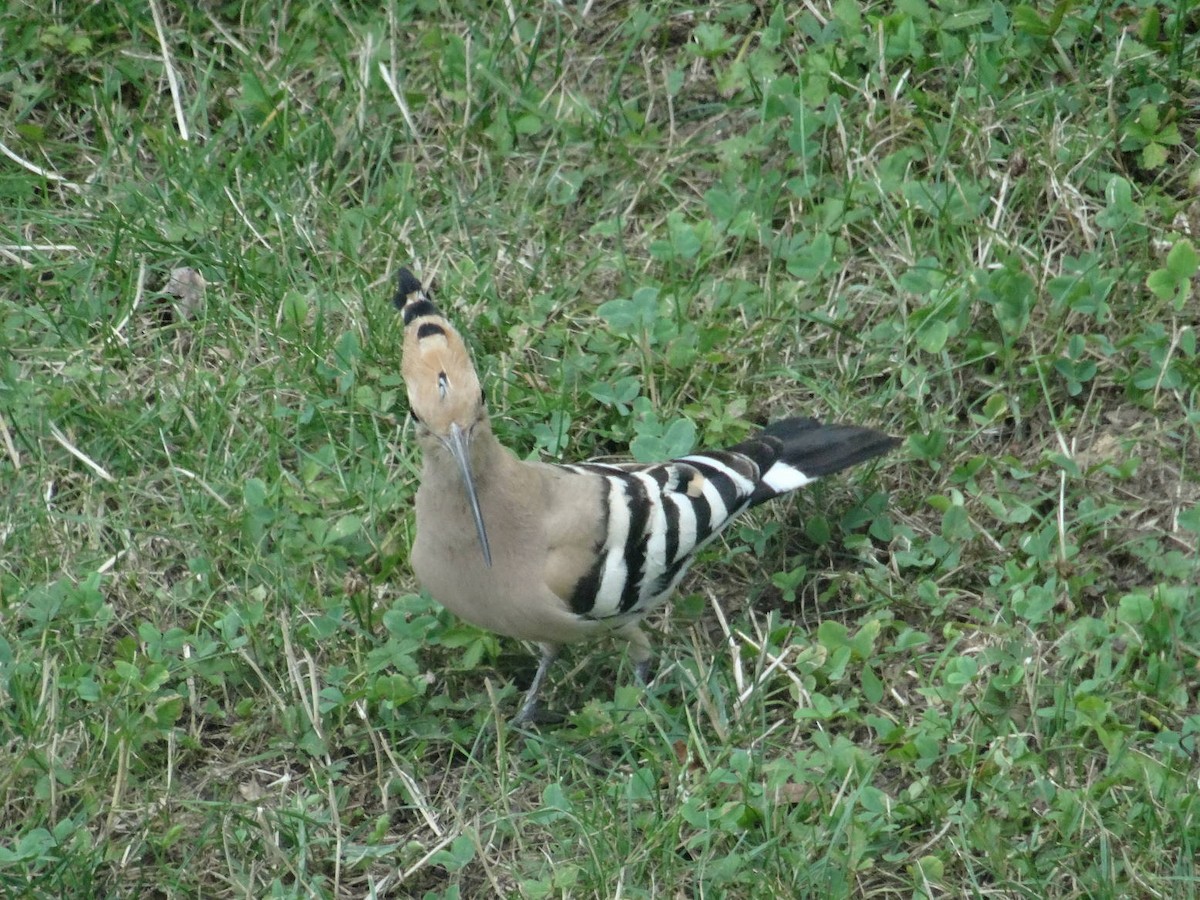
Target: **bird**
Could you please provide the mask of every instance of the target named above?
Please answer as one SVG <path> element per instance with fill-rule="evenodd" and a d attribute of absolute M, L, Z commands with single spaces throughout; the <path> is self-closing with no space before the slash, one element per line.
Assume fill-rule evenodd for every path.
<path fill-rule="evenodd" d="M 402 375 L 422 461 L 415 503 L 416 532 L 409 559 L 418 582 L 435 601 L 466 622 L 495 633 L 540 645 L 538 668 L 512 724 L 538 724 L 560 718 L 543 711 L 539 699 L 550 669 L 563 646 L 610 635 L 627 642 L 637 679 L 648 684 L 653 654 L 640 622 L 670 598 L 695 556 L 745 510 L 805 486 L 819 478 L 882 455 L 898 444 L 900 439 L 859 425 L 823 424 L 812 418 L 782 418 L 728 449 L 699 452 L 655 464 L 596 462 L 561 464 L 519 460 L 493 433 L 484 390 L 463 338 L 410 269 L 401 268 L 393 303 L 403 317 Z"/>

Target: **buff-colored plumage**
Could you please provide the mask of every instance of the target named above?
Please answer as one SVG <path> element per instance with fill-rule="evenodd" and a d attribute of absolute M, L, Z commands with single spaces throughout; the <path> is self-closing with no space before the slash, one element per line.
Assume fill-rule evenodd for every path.
<path fill-rule="evenodd" d="M 615 634 L 628 641 L 639 678 L 647 678 L 651 648 L 637 624 L 650 611 L 668 599 L 696 552 L 744 509 L 889 449 L 896 441 L 875 431 L 854 426 L 823 426 L 810 419 L 785 419 L 733 449 L 694 455 L 656 465 L 556 465 L 519 461 L 493 435 L 478 377 L 461 336 L 435 306 L 416 278 L 404 269 L 395 301 L 405 322 L 402 371 L 424 458 L 416 500 L 416 535 L 410 559 L 417 578 L 431 596 L 460 618 L 497 633 L 541 644 L 542 659 L 517 720 L 538 718 L 538 695 L 559 646 L 602 634 Z"/>

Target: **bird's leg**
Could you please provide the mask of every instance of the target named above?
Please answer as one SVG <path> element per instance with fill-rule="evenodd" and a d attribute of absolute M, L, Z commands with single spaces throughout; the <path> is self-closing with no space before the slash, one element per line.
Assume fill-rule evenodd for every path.
<path fill-rule="evenodd" d="M 634 666 L 635 675 L 640 685 L 644 687 L 648 686 L 650 681 L 650 673 L 653 660 L 652 648 L 649 640 L 636 621 L 621 627 L 617 632 L 629 642 L 629 654 Z"/>
<path fill-rule="evenodd" d="M 540 707 L 539 696 L 550 668 L 558 656 L 559 648 L 552 644 L 540 644 L 542 652 L 536 674 L 526 694 L 521 708 L 516 717 L 511 722 L 515 725 L 552 721 L 558 718 L 545 713 Z"/>

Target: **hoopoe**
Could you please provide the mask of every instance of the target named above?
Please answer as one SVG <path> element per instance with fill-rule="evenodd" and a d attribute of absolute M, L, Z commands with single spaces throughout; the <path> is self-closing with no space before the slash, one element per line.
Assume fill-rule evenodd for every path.
<path fill-rule="evenodd" d="M 416 536 L 410 557 L 417 579 L 433 598 L 465 621 L 503 635 L 538 643 L 543 652 L 515 723 L 539 719 L 539 694 L 561 646 L 611 632 L 627 641 L 639 680 L 648 681 L 651 647 L 638 623 L 671 596 L 696 554 L 746 509 L 807 485 L 818 478 L 885 453 L 899 440 L 863 426 L 823 425 L 810 417 L 779 420 L 733 448 L 690 455 L 657 464 L 550 464 L 520 461 L 494 437 L 480 383 L 465 343 L 412 273 L 402 268 L 395 302 L 404 324 L 402 372 L 424 462 L 416 499 Z"/>

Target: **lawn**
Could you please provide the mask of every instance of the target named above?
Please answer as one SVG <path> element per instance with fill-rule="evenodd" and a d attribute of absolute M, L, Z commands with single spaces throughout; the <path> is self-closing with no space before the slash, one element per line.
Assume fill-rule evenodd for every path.
<path fill-rule="evenodd" d="M 1200 894 L 1200 363 L 1198 348 L 1200 5 L 1142 0 L 1026 6 L 975 0 L 803 3 L 417 0 L 371 3 L 15 3 L 0 15 L 0 895 L 48 897 L 1194 897 Z M 891 455 L 753 512 L 703 553 L 673 606 L 650 619 L 657 677 L 642 691 L 619 644 L 574 647 L 555 668 L 546 702 L 567 717 L 558 727 L 509 728 L 536 661 L 531 649 L 460 624 L 419 591 L 407 561 L 420 460 L 399 371 L 401 326 L 389 302 L 400 266 L 416 270 L 469 341 L 500 438 L 523 458 L 570 461 L 601 456 L 647 459 L 736 443 L 761 424 L 792 414 L 865 424 L 906 438 Z"/>

